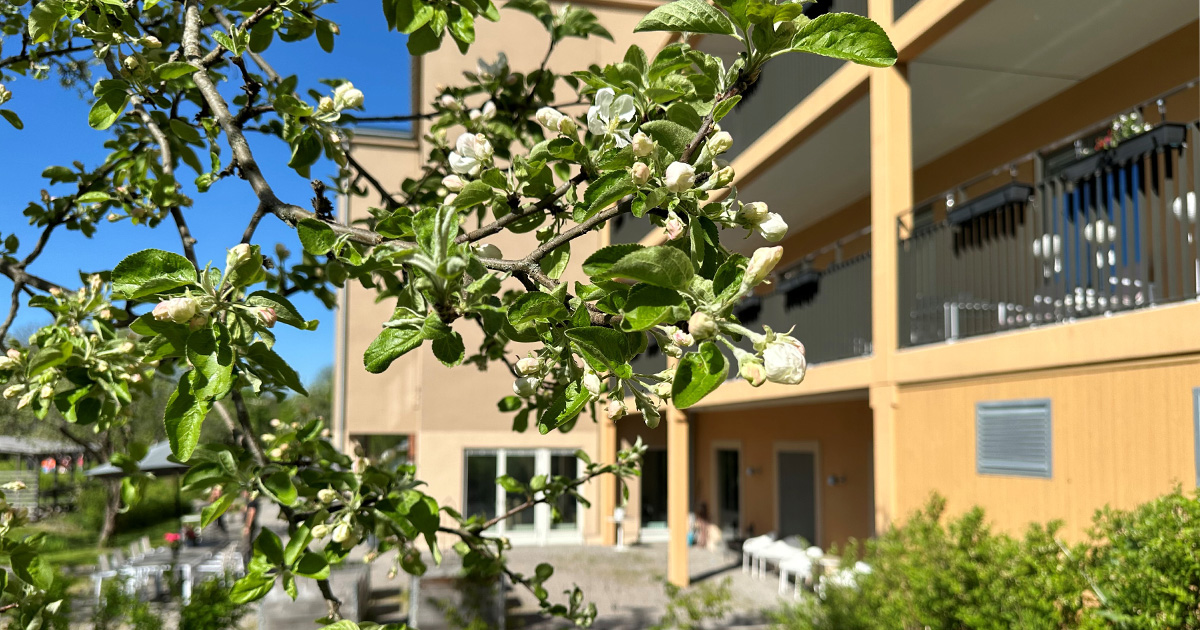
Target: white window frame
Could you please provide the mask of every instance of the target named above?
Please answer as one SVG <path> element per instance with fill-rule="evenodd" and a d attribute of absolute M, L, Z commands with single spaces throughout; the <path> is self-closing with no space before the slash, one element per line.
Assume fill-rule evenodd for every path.
<path fill-rule="evenodd" d="M 514 544 L 535 545 L 581 543 L 583 539 L 582 521 L 584 513 L 583 504 L 576 500 L 576 519 L 573 527 L 552 528 L 552 512 L 550 504 L 542 503 L 534 506 L 534 529 L 510 530 L 507 519 L 500 522 L 487 533 L 491 536 L 505 536 Z M 490 456 L 496 458 L 497 477 L 507 475 L 507 457 L 513 455 L 534 455 L 534 475 L 550 475 L 550 464 L 552 455 L 564 455 L 574 458 L 574 450 L 554 448 L 468 448 L 463 450 L 462 465 L 463 474 L 461 494 L 462 506 L 466 504 L 468 479 L 467 458 L 473 456 Z M 507 492 L 497 484 L 495 512 L 498 516 L 506 512 Z M 577 474 L 583 469 L 577 462 Z"/>

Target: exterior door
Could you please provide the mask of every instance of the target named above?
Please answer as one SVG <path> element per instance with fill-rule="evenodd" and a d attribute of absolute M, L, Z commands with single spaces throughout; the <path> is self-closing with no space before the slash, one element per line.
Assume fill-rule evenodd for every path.
<path fill-rule="evenodd" d="M 465 452 L 464 503 L 464 515 L 491 518 L 504 513 L 522 504 L 526 499 L 525 495 L 509 494 L 496 484 L 496 477 L 507 475 L 524 484 L 528 484 L 536 476 L 562 476 L 577 477 L 580 471 L 574 452 L 545 449 L 469 449 Z M 563 497 L 553 505 L 543 503 L 522 511 L 498 524 L 489 534 L 506 536 L 513 542 L 519 544 L 573 543 L 581 541 L 580 512 L 578 501 L 570 497 Z"/>
<path fill-rule="evenodd" d="M 740 454 L 738 449 L 719 448 L 715 451 L 716 469 L 716 522 L 721 532 L 735 536 L 740 533 Z"/>
<path fill-rule="evenodd" d="M 816 454 L 815 450 L 800 450 L 780 450 L 777 455 L 777 483 L 778 533 L 780 537 L 798 535 L 811 544 L 819 544 L 817 526 L 817 483 Z"/>

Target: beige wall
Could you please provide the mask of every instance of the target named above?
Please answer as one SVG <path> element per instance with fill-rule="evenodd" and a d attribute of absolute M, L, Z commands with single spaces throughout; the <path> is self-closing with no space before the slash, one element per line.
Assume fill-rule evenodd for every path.
<path fill-rule="evenodd" d="M 714 442 L 739 444 L 741 451 L 741 504 L 743 534 L 751 527 L 758 535 L 777 528 L 777 485 L 775 465 L 775 450 L 778 443 L 815 441 L 819 446 L 819 497 L 820 545 L 827 548 L 833 544 L 842 544 L 851 538 L 864 539 L 872 534 L 872 462 L 872 415 L 865 399 L 840 402 L 755 408 L 748 410 L 702 412 L 692 416 L 694 484 L 692 489 L 693 507 L 706 503 L 711 515 L 715 509 L 714 481 L 712 467 Z M 829 475 L 845 476 L 845 482 L 831 487 L 824 482 Z M 752 477 L 745 476 L 747 467 L 756 469 Z"/>
<path fill-rule="evenodd" d="M 934 491 L 948 498 L 949 511 L 956 514 L 974 505 L 984 506 L 990 520 L 1004 530 L 1018 530 L 1031 521 L 1065 520 L 1067 535 L 1078 538 L 1090 522 L 1094 510 L 1106 504 L 1125 509 L 1171 490 L 1176 483 L 1191 489 L 1195 481 L 1193 388 L 1200 385 L 1200 355 L 1169 360 L 1105 365 L 904 387 L 900 391 L 896 442 L 897 458 L 898 514 L 907 515 L 924 504 Z M 1052 479 L 1043 479 L 976 474 L 975 437 L 975 406 L 977 402 L 1048 397 L 1052 404 Z"/>

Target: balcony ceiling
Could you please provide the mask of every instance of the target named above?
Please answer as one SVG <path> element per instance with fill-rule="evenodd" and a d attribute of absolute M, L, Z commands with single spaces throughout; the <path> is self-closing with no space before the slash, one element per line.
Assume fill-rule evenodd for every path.
<path fill-rule="evenodd" d="M 765 201 L 773 212 L 780 213 L 788 223 L 791 233 L 795 233 L 869 193 L 869 108 L 867 99 L 863 98 L 805 142 L 800 148 L 790 153 L 739 192 L 742 201 Z M 748 239 L 742 239 L 743 230 L 730 231 L 726 246 L 744 253 L 767 243 L 757 234 Z"/>
<path fill-rule="evenodd" d="M 1197 3 L 1178 0 L 1156 1 L 1130 0 L 993 0 L 910 64 L 910 78 L 913 90 L 914 162 L 919 167 L 1197 19 Z"/>

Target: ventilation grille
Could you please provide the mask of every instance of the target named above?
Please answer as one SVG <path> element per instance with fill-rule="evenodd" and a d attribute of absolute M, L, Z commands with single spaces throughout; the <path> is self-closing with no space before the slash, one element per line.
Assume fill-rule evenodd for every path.
<path fill-rule="evenodd" d="M 977 403 L 976 412 L 977 470 L 979 474 L 988 474 L 1051 478 L 1051 407 L 1049 399 L 1029 400 Z"/>

